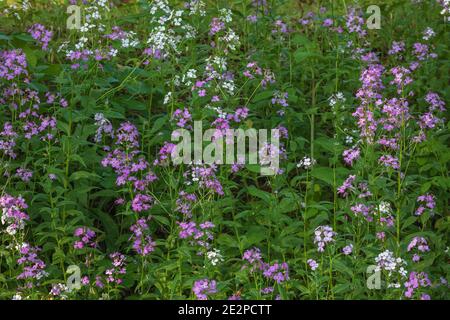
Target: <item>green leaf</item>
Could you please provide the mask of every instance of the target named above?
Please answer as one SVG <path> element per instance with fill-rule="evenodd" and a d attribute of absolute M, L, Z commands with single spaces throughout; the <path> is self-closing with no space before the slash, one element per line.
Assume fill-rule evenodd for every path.
<path fill-rule="evenodd" d="M 271 201 L 273 196 L 269 193 L 259 189 L 254 186 L 251 186 L 247 188 L 248 192 L 253 196 L 257 197 L 264 201 L 265 203 L 269 204 Z"/>
<path fill-rule="evenodd" d="M 316 178 L 332 186 L 333 186 L 333 179 L 334 181 L 333 174 L 333 169 L 328 167 L 314 167 L 311 172 L 311 175 Z"/>

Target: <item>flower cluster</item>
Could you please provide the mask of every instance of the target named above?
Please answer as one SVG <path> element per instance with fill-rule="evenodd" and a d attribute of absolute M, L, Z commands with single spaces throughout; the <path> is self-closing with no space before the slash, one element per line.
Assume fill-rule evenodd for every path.
<path fill-rule="evenodd" d="M 349 175 L 340 187 L 338 187 L 337 192 L 337 194 L 344 198 L 346 198 L 349 194 L 349 193 L 353 188 L 353 182 L 355 181 L 356 177 L 356 175 Z"/>
<path fill-rule="evenodd" d="M 403 259 L 399 258 L 396 258 L 392 252 L 388 250 L 386 250 L 378 255 L 375 259 L 375 261 L 377 264 L 375 271 L 380 271 L 382 270 L 387 271 L 389 276 L 390 276 L 395 273 L 397 273 L 404 277 L 405 275 L 406 277 L 407 272 L 404 267 L 406 263 Z"/>
<path fill-rule="evenodd" d="M 361 72 L 360 80 L 363 86 L 357 91 L 356 97 L 360 100 L 360 104 L 352 115 L 357 119 L 357 125 L 360 130 L 360 136 L 365 138 L 370 144 L 373 140 L 377 124 L 374 114 L 370 107 L 373 104 L 378 105 L 382 104 L 381 99 L 382 97 L 380 92 L 384 87 L 381 77 L 384 71 L 384 67 L 379 64 L 371 64 Z"/>
<path fill-rule="evenodd" d="M 275 281 L 279 284 L 288 280 L 289 280 L 289 268 L 287 263 L 285 262 L 280 263 L 276 262 L 272 264 L 264 262 L 259 248 L 253 248 L 245 251 L 243 255 L 242 259 L 248 263 L 248 265 L 244 265 L 243 269 L 249 267 L 251 273 L 255 272 L 257 270 L 261 271 L 264 277 Z"/>
<path fill-rule="evenodd" d="M 149 168 L 149 164 L 143 157 L 139 157 L 139 141 L 138 143 L 139 134 L 137 129 L 133 124 L 126 122 L 121 124 L 115 135 L 115 143 L 116 147 L 113 151 L 108 153 L 106 157 L 102 161 L 102 165 L 105 167 L 111 166 L 117 175 L 116 183 L 119 187 L 128 183 L 133 185 L 133 191 L 144 191 L 148 185 L 157 178 Z M 136 201 L 137 206 L 143 201 L 138 197 Z"/>
<path fill-rule="evenodd" d="M 378 206 L 378 211 L 379 215 L 378 220 L 377 222 L 382 225 L 388 227 L 393 227 L 394 225 L 394 219 L 392 215 L 392 210 L 391 205 L 389 202 L 385 201 L 381 201 L 379 205 Z"/>
<path fill-rule="evenodd" d="M 315 229 L 314 234 L 314 242 L 317 246 L 318 252 L 324 252 L 325 248 L 326 245 L 335 241 L 333 238 L 336 234 L 330 226 L 320 226 Z"/>
<path fill-rule="evenodd" d="M 191 245 L 197 245 L 208 250 L 211 245 L 210 243 L 214 238 L 213 234 L 209 230 L 216 226 L 210 221 L 206 221 L 197 225 L 197 223 L 193 221 L 188 221 L 186 222 L 177 222 L 180 228 L 179 235 L 179 239 L 189 239 Z M 199 255 L 203 254 L 202 251 L 198 251 Z"/>
<path fill-rule="evenodd" d="M 196 202 L 198 200 L 197 199 L 196 195 L 192 193 L 188 193 L 184 191 L 180 191 L 178 199 L 176 201 L 176 211 L 180 212 L 181 213 L 187 218 L 192 218 L 192 204 Z"/>
<path fill-rule="evenodd" d="M 307 262 L 308 266 L 312 269 L 311 270 L 315 271 L 319 266 L 319 265 L 316 261 L 312 259 L 308 259 Z"/>
<path fill-rule="evenodd" d="M 350 244 L 346 246 L 342 249 L 342 251 L 344 254 L 345 255 L 350 255 L 353 251 L 353 244 Z"/>
<path fill-rule="evenodd" d="M 105 117 L 102 113 L 98 113 L 96 114 L 95 115 L 95 123 L 98 128 L 97 129 L 96 134 L 94 140 L 95 142 L 99 143 L 103 140 L 104 134 L 112 138 L 114 138 L 114 130 L 110 121 L 107 119 Z"/>
<path fill-rule="evenodd" d="M 350 207 L 350 209 L 355 215 L 356 216 L 362 216 L 369 222 L 373 221 L 373 207 L 369 205 L 369 206 L 366 205 L 362 203 L 356 203 L 356 204 Z"/>
<path fill-rule="evenodd" d="M 122 283 L 124 281 L 120 278 L 122 274 L 126 274 L 126 261 L 125 263 L 126 258 L 124 255 L 118 252 L 115 252 L 111 254 L 110 255 L 111 262 L 113 267 L 106 270 L 105 273 L 106 277 L 106 281 L 109 283 L 114 283 L 118 285 Z"/>
<path fill-rule="evenodd" d="M 158 166 L 156 165 L 165 166 L 169 165 L 169 162 L 171 158 L 175 155 L 176 149 L 176 145 L 172 143 L 170 143 L 166 141 L 159 151 L 158 156 L 158 158 L 154 160 L 153 165 Z"/>
<path fill-rule="evenodd" d="M 136 39 L 136 33 L 132 31 L 127 32 L 123 30 L 119 27 L 118 26 L 114 26 L 112 27 L 112 31 L 110 34 L 106 34 L 104 37 L 111 40 L 115 40 L 120 41 L 122 48 L 133 48 L 138 46 L 140 41 Z"/>
<path fill-rule="evenodd" d="M 184 110 L 179 109 L 175 110 L 173 114 L 172 113 L 172 118 L 175 122 L 176 120 L 176 125 L 181 128 L 191 129 L 193 127 L 189 124 L 192 120 L 192 116 L 187 108 L 182 109 Z"/>
<path fill-rule="evenodd" d="M 3 129 L 0 133 L 0 150 L 2 150 L 4 154 L 5 155 L 13 159 L 17 156 L 15 152 L 14 153 L 14 148 L 16 145 L 16 139 L 18 135 L 14 130 L 12 125 L 10 122 L 6 122 L 3 127 Z"/>
<path fill-rule="evenodd" d="M 272 265 L 268 264 L 263 264 L 262 269 L 263 267 L 263 274 L 266 278 L 275 280 L 278 284 L 279 284 L 285 281 L 289 280 L 289 270 L 288 265 L 286 262 L 280 263 L 277 262 Z"/>
<path fill-rule="evenodd" d="M 138 194 L 140 193 L 136 194 L 131 203 L 131 207 L 133 211 L 138 213 L 140 212 L 149 210 L 151 207 L 153 202 L 153 198 L 151 196 L 144 194 Z"/>
<path fill-rule="evenodd" d="M 409 275 L 409 279 L 404 284 L 406 289 L 405 293 L 405 297 L 410 298 L 412 298 L 416 290 L 422 287 L 427 287 L 431 286 L 431 282 L 428 277 L 428 275 L 424 272 L 416 273 L 418 272 L 411 272 Z M 430 300 L 430 298 L 428 294 L 422 294 L 421 296 L 421 300 Z"/>
<path fill-rule="evenodd" d="M 97 247 L 97 244 L 95 240 L 96 234 L 94 231 L 86 227 L 80 227 L 74 230 L 74 236 L 78 238 L 80 240 L 75 241 L 73 247 L 76 249 L 81 249 L 85 247 L 89 247 L 93 248 Z"/>
<path fill-rule="evenodd" d="M 262 260 L 262 256 L 259 248 L 251 248 L 253 249 L 249 249 L 244 252 L 242 259 L 248 262 L 252 267 L 251 271 L 253 271 L 257 268 L 260 268 L 263 262 Z"/>
<path fill-rule="evenodd" d="M 360 156 L 360 149 L 358 148 L 354 148 L 350 149 L 344 150 L 343 154 L 343 158 L 345 163 L 350 166 L 353 166 L 354 161 L 356 161 Z"/>
<path fill-rule="evenodd" d="M 424 210 L 429 210 L 430 213 L 433 213 L 433 209 L 434 209 L 436 204 L 434 195 L 430 194 L 424 194 L 426 195 L 421 195 L 417 198 L 417 202 L 421 205 L 416 209 L 415 214 L 415 215 L 420 216 L 426 211 Z"/>
<path fill-rule="evenodd" d="M 4 195 L 0 197 L 0 207 L 2 210 L 1 221 L 3 225 L 6 225 L 6 229 L 5 232 L 10 235 L 15 235 L 18 231 L 23 230 L 25 225 L 25 221 L 29 220 L 29 216 L 23 211 L 28 208 L 28 207 L 25 201 L 22 197 L 14 197 L 5 193 Z"/>
<path fill-rule="evenodd" d="M 67 296 L 66 293 L 69 292 L 69 288 L 65 285 L 61 283 L 58 283 L 53 285 L 49 293 L 51 295 L 55 297 L 58 297 L 64 300 L 68 297 Z"/>
<path fill-rule="evenodd" d="M 48 49 L 48 45 L 51 40 L 53 33 L 52 31 L 46 29 L 43 25 L 39 24 L 34 24 L 28 31 L 34 40 L 36 40 L 41 46 L 41 47 L 44 51 Z"/>
<path fill-rule="evenodd" d="M 26 287 L 33 287 L 32 279 L 40 280 L 40 279 L 48 275 L 46 271 L 45 272 L 46 265 L 38 256 L 38 252 L 42 250 L 37 247 L 32 247 L 27 243 L 23 243 L 19 249 L 20 257 L 16 262 L 23 267 L 22 273 L 17 276 L 17 279 L 22 279 L 27 281 Z"/>
<path fill-rule="evenodd" d="M 18 168 L 16 171 L 16 172 L 15 176 L 22 180 L 24 182 L 29 182 L 33 175 L 33 172 L 30 170 L 23 168 Z"/>
<path fill-rule="evenodd" d="M 223 257 L 218 249 L 214 249 L 212 250 L 207 252 L 206 255 L 207 258 L 212 265 L 215 266 L 220 263 L 224 261 Z"/>
<path fill-rule="evenodd" d="M 207 300 L 209 295 L 217 293 L 216 282 L 215 280 L 210 280 L 206 278 L 199 280 L 195 281 L 192 290 L 198 300 Z"/>
<path fill-rule="evenodd" d="M 302 168 L 306 170 L 310 170 L 316 163 L 316 160 L 307 156 L 305 156 L 296 164 L 297 168 Z"/>
<path fill-rule="evenodd" d="M 149 235 L 146 234 L 149 228 L 147 222 L 151 218 L 141 218 L 136 221 L 136 223 L 129 228 L 133 233 L 131 239 L 133 242 L 132 248 L 141 256 L 146 256 L 154 251 L 156 244 Z"/>
<path fill-rule="evenodd" d="M 187 178 L 187 184 L 190 185 L 193 183 L 197 183 L 202 188 L 219 195 L 224 195 L 224 193 L 222 185 L 216 176 L 217 165 L 213 164 L 208 166 L 206 165 L 194 165 L 188 170 L 184 173 L 184 177 Z"/>
<path fill-rule="evenodd" d="M 289 106 L 288 99 L 288 92 L 285 92 L 275 91 L 271 100 L 272 105 L 282 107 L 276 112 L 281 116 L 283 116 L 285 113 L 285 108 Z"/>
<path fill-rule="evenodd" d="M 4 79 L 8 81 L 16 80 L 23 76 L 24 82 L 29 82 L 27 67 L 27 61 L 25 55 L 21 49 L 15 49 L 17 50 L 4 51 L 0 51 L 0 79 Z"/>
<path fill-rule="evenodd" d="M 417 248 L 417 251 L 422 253 L 430 251 L 430 249 L 426 240 L 424 237 L 421 237 L 415 236 L 408 245 L 407 250 L 409 252 L 413 250 L 415 248 Z M 420 261 L 421 258 L 419 254 L 415 253 L 412 258 L 413 261 L 416 262 Z"/>

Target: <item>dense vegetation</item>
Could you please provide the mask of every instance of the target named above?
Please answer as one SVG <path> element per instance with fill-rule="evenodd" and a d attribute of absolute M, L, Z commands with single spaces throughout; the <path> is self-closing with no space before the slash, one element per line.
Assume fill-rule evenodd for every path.
<path fill-rule="evenodd" d="M 0 1 L 0 186 L 0 299 L 448 299 L 449 284 L 449 135 L 448 111 L 450 2 L 446 0 L 376 1 L 381 13 L 380 28 L 370 28 L 369 1 L 221 0 L 163 1 L 94 1 Z M 214 138 L 220 139 L 228 128 L 280 129 L 280 147 L 258 146 L 280 155 L 280 168 L 275 175 L 261 176 L 259 164 L 214 165 L 203 163 L 175 165 L 170 161 L 175 145 L 170 136 L 177 127 L 192 131 L 194 120 L 203 120 L 203 127 L 215 129 Z M 80 268 L 80 287 L 73 287 Z M 82 24 L 76 27 L 78 7 Z"/>

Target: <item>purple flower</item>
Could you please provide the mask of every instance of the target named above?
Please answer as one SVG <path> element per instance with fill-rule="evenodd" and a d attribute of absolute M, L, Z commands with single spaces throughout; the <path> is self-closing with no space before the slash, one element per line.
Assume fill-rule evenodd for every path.
<path fill-rule="evenodd" d="M 315 229 L 314 234 L 314 244 L 316 244 L 318 248 L 318 252 L 324 252 L 326 244 L 336 241 L 333 238 L 336 234 L 330 226 L 324 226 L 320 226 Z"/>
<path fill-rule="evenodd" d="M 261 75 L 263 74 L 262 70 L 258 65 L 256 62 L 251 62 L 247 64 L 247 68 L 243 73 L 244 76 L 250 79 L 254 79 L 256 75 Z"/>
<path fill-rule="evenodd" d="M 97 247 L 97 243 L 94 241 L 96 234 L 95 232 L 90 229 L 86 227 L 81 227 L 74 230 L 74 236 L 79 238 L 79 240 L 75 241 L 73 245 L 75 249 L 81 249 L 85 247 L 86 246 L 94 248 Z"/>
<path fill-rule="evenodd" d="M 53 35 L 53 32 L 46 29 L 43 25 L 39 24 L 34 24 L 28 31 L 34 40 L 36 40 L 41 46 L 44 51 L 48 50 L 48 45 Z"/>
<path fill-rule="evenodd" d="M 391 48 L 388 53 L 390 55 L 394 55 L 405 51 L 405 43 L 402 41 L 398 41 L 400 42 L 393 41 Z"/>
<path fill-rule="evenodd" d="M 197 198 L 195 194 L 190 194 L 182 190 L 179 194 L 179 198 L 175 201 L 177 206 L 175 210 L 181 213 L 188 218 L 192 218 L 192 211 L 191 213 L 192 204 L 196 202 Z"/>
<path fill-rule="evenodd" d="M 260 264 L 262 262 L 262 258 L 260 250 L 261 249 L 255 248 L 247 250 L 246 250 L 243 255 L 242 259 L 247 261 L 252 265 L 256 264 Z"/>
<path fill-rule="evenodd" d="M 17 79 L 21 76 L 25 76 L 24 77 L 25 82 L 29 82 L 28 76 L 27 65 L 27 61 L 25 55 L 20 48 L 16 50 L 6 51 L 0 51 L 0 78 L 4 78 L 6 80 L 12 80 Z"/>
<path fill-rule="evenodd" d="M 25 221 L 29 220 L 29 216 L 23 211 L 28 208 L 28 207 L 25 201 L 22 197 L 13 197 L 7 194 L 0 197 L 0 209 L 2 210 L 1 217 L 1 222 L 3 225 L 7 225 L 5 232 L 10 235 L 15 235 L 19 230 L 23 230 L 25 225 Z"/>
<path fill-rule="evenodd" d="M 146 256 L 150 253 L 154 251 L 156 244 L 149 235 L 146 234 L 149 228 L 147 222 L 151 218 L 139 218 L 135 224 L 130 227 L 130 229 L 133 233 L 131 238 L 133 242 L 133 248 L 138 254 L 142 256 Z"/>
<path fill-rule="evenodd" d="M 401 169 L 397 158 L 391 155 L 384 155 L 379 158 L 379 163 L 383 164 L 384 166 L 393 168 L 395 170 Z"/>
<path fill-rule="evenodd" d="M 373 217 L 372 206 L 367 206 L 361 203 L 358 203 L 356 204 L 350 208 L 353 213 L 357 216 L 361 215 L 369 222 L 373 221 Z"/>
<path fill-rule="evenodd" d="M 353 249 L 353 245 L 351 244 L 346 246 L 345 246 L 342 251 L 344 254 L 345 255 L 350 255 L 352 253 Z"/>
<path fill-rule="evenodd" d="M 371 64 L 361 72 L 360 80 L 363 86 L 357 91 L 356 97 L 360 100 L 360 105 L 352 115 L 357 118 L 357 124 L 360 129 L 360 135 L 367 138 L 368 142 L 372 142 L 375 131 L 377 127 L 377 123 L 374 117 L 374 113 L 369 106 L 374 103 L 377 105 L 381 104 L 381 96 L 380 92 L 384 87 L 381 78 L 385 68 L 379 64 Z"/>
<path fill-rule="evenodd" d="M 356 33 L 361 38 L 365 37 L 367 35 L 367 31 L 363 28 L 365 24 L 363 19 L 360 15 L 355 8 L 349 8 L 348 13 L 345 18 L 346 20 L 346 26 L 349 33 Z"/>
<path fill-rule="evenodd" d="M 343 155 L 344 161 L 347 165 L 352 166 L 353 166 L 353 162 L 360 158 L 360 149 L 358 148 L 353 148 L 351 149 L 344 150 Z"/>
<path fill-rule="evenodd" d="M 195 281 L 192 290 L 198 300 L 207 300 L 209 295 L 217 293 L 216 282 L 215 280 L 210 280 L 206 278 L 204 279 Z"/>
<path fill-rule="evenodd" d="M 219 18 L 214 17 L 211 22 L 210 24 L 210 28 L 209 35 L 213 36 L 214 35 L 223 29 L 224 29 L 225 25 Z"/>
<path fill-rule="evenodd" d="M 176 125 L 181 128 L 185 128 L 190 129 L 193 127 L 189 124 L 192 120 L 192 116 L 187 108 L 182 109 L 184 110 L 179 109 L 175 110 L 173 114 L 172 113 L 172 118 L 175 122 L 176 120 Z"/>
<path fill-rule="evenodd" d="M 22 168 L 18 168 L 16 172 L 16 177 L 18 177 L 24 182 L 29 182 L 33 175 L 33 172 L 30 170 L 29 170 Z"/>
<path fill-rule="evenodd" d="M 264 294 L 268 294 L 273 293 L 274 289 L 273 287 L 266 287 L 262 289 L 261 288 L 261 293 Z"/>
<path fill-rule="evenodd" d="M 313 271 L 317 269 L 319 265 L 316 261 L 312 259 L 308 259 L 307 262 L 307 263 L 309 266 Z"/>
<path fill-rule="evenodd" d="M 418 43 L 414 43 L 413 46 L 413 53 L 419 61 L 423 61 L 429 58 L 435 58 L 438 56 L 434 53 L 430 53 L 430 49 L 428 45 L 426 44 Z"/>
<path fill-rule="evenodd" d="M 107 269 L 105 272 L 106 278 L 106 282 L 111 283 L 120 284 L 124 281 L 120 278 L 122 274 L 126 274 L 126 261 L 125 263 L 126 257 L 122 254 L 118 252 L 113 252 L 115 253 L 110 254 L 111 264 L 112 262 L 112 268 Z M 96 285 L 99 287 L 103 287 L 103 284 L 100 278 L 96 280 Z"/>
<path fill-rule="evenodd" d="M 356 176 L 354 175 L 349 175 L 349 176 L 340 187 L 339 186 L 336 193 L 344 198 L 346 198 L 348 195 L 349 190 L 352 190 L 353 186 L 352 185 L 356 178 Z"/>
<path fill-rule="evenodd" d="M 280 263 L 277 262 L 272 265 L 263 263 L 263 274 L 266 278 L 275 280 L 278 284 L 279 284 L 285 281 L 289 280 L 289 271 L 288 264 L 284 262 L 280 264 Z"/>
<path fill-rule="evenodd" d="M 331 27 L 333 24 L 333 19 L 328 18 L 324 20 L 322 26 L 327 27 Z"/>
<path fill-rule="evenodd" d="M 437 93 L 432 92 L 428 92 L 425 98 L 425 101 L 430 105 L 429 110 L 432 111 L 437 110 L 442 111 L 442 112 L 446 110 L 445 105 L 445 103 L 440 97 Z"/>
<path fill-rule="evenodd" d="M 111 123 L 108 119 L 106 119 L 102 113 L 96 113 L 95 116 L 96 125 L 98 126 L 94 140 L 95 140 L 95 142 L 99 143 L 102 141 L 104 133 L 105 134 L 113 139 L 114 137 L 114 130 Z"/>
<path fill-rule="evenodd" d="M 145 211 L 150 209 L 152 205 L 153 199 L 151 196 L 143 194 L 136 194 L 136 195 L 132 201 L 132 202 L 131 206 L 133 211 L 138 212 L 140 212 Z"/>
<path fill-rule="evenodd" d="M 275 29 L 272 30 L 273 35 L 274 34 L 279 33 L 283 34 L 284 33 L 288 33 L 288 29 L 286 24 L 281 20 L 276 20 L 274 24 Z"/>
<path fill-rule="evenodd" d="M 414 292 L 421 287 L 426 287 L 431 286 L 431 282 L 428 277 L 428 275 L 424 272 L 416 273 L 418 272 L 412 272 L 409 274 L 409 278 L 408 280 L 404 285 L 406 289 L 405 293 L 405 297 L 409 298 L 413 298 Z"/>
<path fill-rule="evenodd" d="M 385 232 L 377 232 L 376 235 L 377 239 L 382 240 L 380 241 L 384 241 L 385 237 L 386 237 Z"/>
<path fill-rule="evenodd" d="M 136 126 L 129 122 L 125 122 L 120 125 L 120 126 L 117 131 L 116 136 L 116 144 L 129 147 L 138 147 L 139 145 L 138 139 L 139 137 L 139 133 L 136 127 Z"/>
<path fill-rule="evenodd" d="M 170 158 L 175 154 L 176 150 L 176 145 L 172 143 L 170 143 L 166 141 L 163 146 L 160 150 L 158 154 L 158 159 L 155 159 L 154 163 L 152 164 L 156 165 L 167 166 L 169 163 Z"/>
<path fill-rule="evenodd" d="M 415 215 L 419 216 L 423 214 L 425 211 L 426 210 L 432 211 L 435 207 L 436 204 L 434 199 L 434 195 L 430 194 L 424 194 L 426 195 L 422 195 L 417 198 L 417 202 L 420 204 L 418 208 L 416 210 Z"/>
<path fill-rule="evenodd" d="M 251 22 L 252 23 L 258 22 L 257 21 L 258 19 L 256 15 L 250 15 L 248 16 L 247 17 L 247 21 Z"/>
<path fill-rule="evenodd" d="M 23 243 L 19 250 L 20 256 L 16 263 L 22 266 L 22 272 L 17 277 L 17 279 L 22 279 L 30 281 L 34 279 L 38 280 L 47 275 L 47 273 L 43 270 L 46 268 L 46 264 L 42 260 L 38 258 L 38 252 L 42 250 L 37 247 L 33 247 L 26 243 Z M 31 281 L 27 285 L 32 286 Z"/>
<path fill-rule="evenodd" d="M 14 152 L 14 148 L 16 145 L 16 139 L 18 135 L 17 134 L 14 130 L 12 124 L 6 121 L 3 127 L 3 131 L 0 132 L 0 150 L 2 150 L 5 156 L 6 155 L 10 157 L 10 158 L 15 159 L 16 157 L 16 153 Z"/>
<path fill-rule="evenodd" d="M 199 224 L 198 228 L 196 223 L 192 221 L 187 222 L 177 222 L 180 228 L 179 235 L 180 239 L 189 239 L 190 245 L 196 245 L 203 249 L 209 249 L 211 245 L 210 243 L 214 238 L 213 234 L 208 230 L 214 227 L 214 224 L 208 221 Z M 200 255 L 204 254 L 201 250 L 197 253 Z"/>

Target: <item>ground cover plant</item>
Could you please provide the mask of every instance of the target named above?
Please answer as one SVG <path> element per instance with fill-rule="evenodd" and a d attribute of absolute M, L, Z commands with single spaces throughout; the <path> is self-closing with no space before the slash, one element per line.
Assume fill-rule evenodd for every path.
<path fill-rule="evenodd" d="M 322 1 L 267 0 L 115 1 L 101 0 L 65 1 L 0 1 L 0 216 L 0 299 L 447 299 L 449 290 L 449 132 L 448 111 L 450 2 L 446 0 Z M 180 128 L 193 132 L 197 120 L 201 120 L 205 129 L 214 129 L 212 140 L 223 138 L 227 129 L 278 129 L 279 144 L 258 145 L 258 155 L 279 156 L 280 162 L 273 175 L 261 175 L 261 163 L 214 164 L 194 161 L 176 166 L 172 159 L 176 143 L 171 138 L 173 131 Z"/>

